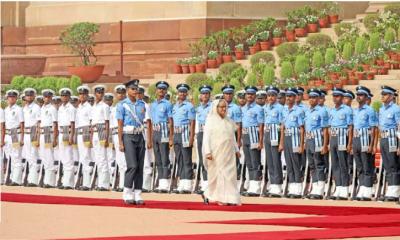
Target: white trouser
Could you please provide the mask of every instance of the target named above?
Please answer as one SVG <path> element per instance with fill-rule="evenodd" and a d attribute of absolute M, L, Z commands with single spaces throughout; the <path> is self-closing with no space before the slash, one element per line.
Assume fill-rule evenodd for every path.
<path fill-rule="evenodd" d="M 94 133 L 93 134 L 93 147 L 94 159 L 97 165 L 98 181 L 97 187 L 102 188 L 107 188 L 108 190 L 110 183 L 110 174 L 108 161 L 107 156 L 107 149 L 100 143 L 98 133 L 96 132 Z"/>
<path fill-rule="evenodd" d="M 55 186 L 56 182 L 56 173 L 57 167 L 54 163 L 54 149 L 52 145 L 50 146 L 45 146 L 45 144 L 44 135 L 40 135 L 40 144 L 39 153 L 41 160 L 42 158 L 42 163 L 44 167 L 45 173 L 44 178 L 44 182 L 42 182 L 46 185 Z"/>
<path fill-rule="evenodd" d="M 22 157 L 21 152 L 22 154 L 22 148 L 18 146 L 17 147 L 13 147 L 10 135 L 6 135 L 5 138 L 5 148 L 4 150 L 7 158 L 11 158 L 11 164 L 10 168 L 11 172 L 11 181 L 21 185 L 22 182 L 22 174 L 23 170 Z"/>
<path fill-rule="evenodd" d="M 29 168 L 28 183 L 37 184 L 38 184 L 38 180 L 39 174 L 38 176 L 40 166 L 36 163 L 39 158 L 39 154 L 38 147 L 34 146 L 31 141 L 30 136 L 30 134 L 24 134 L 24 143 L 22 152 L 26 155 L 22 157 L 28 161 L 29 165 Z"/>
<path fill-rule="evenodd" d="M 124 186 L 124 182 L 125 174 L 127 167 L 125 157 L 125 153 L 120 151 L 119 148 L 119 144 L 118 135 L 116 134 L 112 136 L 115 150 L 115 159 L 119 169 L 119 182 L 118 184 L 119 188 L 123 188 Z"/>
<path fill-rule="evenodd" d="M 147 149 L 147 144 L 146 147 L 145 156 L 144 160 L 143 179 L 143 188 L 149 190 L 150 190 L 151 186 L 151 178 L 152 170 L 151 163 L 152 163 L 154 158 L 153 154 L 153 149 Z"/>
<path fill-rule="evenodd" d="M 81 163 L 83 176 L 82 186 L 86 187 L 90 187 L 91 181 L 91 176 L 93 168 L 90 164 L 92 160 L 91 150 L 93 149 L 87 147 L 83 141 L 83 137 L 81 134 L 77 136 L 77 141 L 79 156 L 79 162 Z"/>
<path fill-rule="evenodd" d="M 74 163 L 72 149 L 72 145 L 67 144 L 67 145 L 63 143 L 62 134 L 59 135 L 58 148 L 58 153 L 60 157 L 60 161 L 62 162 L 63 166 L 63 172 L 62 185 L 65 187 L 73 187 L 74 185 Z"/>

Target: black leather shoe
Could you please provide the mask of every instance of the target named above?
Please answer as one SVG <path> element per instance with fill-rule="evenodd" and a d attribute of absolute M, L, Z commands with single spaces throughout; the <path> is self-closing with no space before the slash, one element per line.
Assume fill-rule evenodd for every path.
<path fill-rule="evenodd" d="M 142 189 L 142 193 L 147 193 L 152 192 L 150 190 L 146 189 Z"/>
<path fill-rule="evenodd" d="M 53 188 L 53 186 L 46 184 L 45 185 L 44 183 L 43 188 Z"/>
<path fill-rule="evenodd" d="M 13 182 L 9 185 L 12 186 L 19 186 L 21 185 L 15 182 Z"/>
<path fill-rule="evenodd" d="M 62 189 L 60 190 L 64 189 L 64 186 L 58 186 L 58 189 Z"/>
<path fill-rule="evenodd" d="M 348 200 L 348 198 L 342 197 L 337 197 L 336 200 L 345 201 L 343 200 Z"/>
<path fill-rule="evenodd" d="M 109 191 L 109 189 L 102 187 L 101 188 L 100 187 L 98 191 Z"/>
<path fill-rule="evenodd" d="M 246 193 L 249 194 L 246 196 L 253 197 L 257 197 L 261 195 L 259 194 L 253 193 L 251 192 Z"/>
<path fill-rule="evenodd" d="M 116 192 L 123 192 L 123 189 L 122 188 L 118 188 L 117 187 Z"/>
<path fill-rule="evenodd" d="M 383 198 L 386 199 L 383 201 L 392 202 L 398 201 L 398 198 L 394 197 L 387 197 Z"/>
<path fill-rule="evenodd" d="M 124 203 L 128 205 L 134 205 L 136 202 L 133 200 L 124 200 Z"/>
<path fill-rule="evenodd" d="M 145 205 L 144 201 L 142 200 L 137 200 L 139 201 L 135 201 L 135 205 Z"/>
<path fill-rule="evenodd" d="M 180 194 L 191 194 L 191 191 L 186 190 L 182 190 L 181 192 L 180 190 Z"/>
<path fill-rule="evenodd" d="M 79 188 L 79 190 L 84 191 L 89 191 L 90 189 L 90 188 L 83 186 Z"/>
<path fill-rule="evenodd" d="M 295 199 L 299 199 L 303 197 L 300 195 L 295 194 L 291 194 L 290 197 L 290 198 Z"/>
<path fill-rule="evenodd" d="M 309 196 L 310 199 L 315 200 L 319 200 L 323 199 L 323 196 L 315 194 L 313 194 Z"/>
<path fill-rule="evenodd" d="M 67 186 L 62 188 L 64 189 L 62 190 L 72 190 L 74 188 Z"/>
<path fill-rule="evenodd" d="M 163 193 L 164 194 L 168 193 L 168 190 L 166 190 L 162 189 L 164 190 L 159 190 L 159 193 Z"/>
<path fill-rule="evenodd" d="M 329 196 L 328 199 L 331 200 L 337 200 L 337 197 L 335 196 Z"/>
<path fill-rule="evenodd" d="M 209 199 L 204 196 L 204 194 L 201 194 L 203 201 L 204 205 L 209 205 Z"/>
<path fill-rule="evenodd" d="M 361 201 L 372 201 L 372 199 L 371 198 L 363 197 L 362 196 Z"/>
<path fill-rule="evenodd" d="M 33 183 L 29 183 L 25 186 L 30 187 L 37 187 L 37 185 Z"/>
<path fill-rule="evenodd" d="M 269 197 L 274 198 L 281 198 L 282 196 L 278 194 L 274 193 L 270 193 L 269 196 Z"/>
<path fill-rule="evenodd" d="M 154 189 L 153 192 L 156 193 L 160 193 L 162 191 L 159 189 Z"/>

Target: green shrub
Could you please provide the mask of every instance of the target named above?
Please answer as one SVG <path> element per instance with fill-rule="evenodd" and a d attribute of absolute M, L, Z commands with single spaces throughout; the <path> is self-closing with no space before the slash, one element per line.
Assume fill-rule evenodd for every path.
<path fill-rule="evenodd" d="M 334 26 L 334 30 L 337 36 L 340 37 L 343 33 L 347 32 L 352 28 L 352 24 L 350 23 L 342 23 L 344 22 L 337 24 Z"/>
<path fill-rule="evenodd" d="M 254 73 L 250 73 L 248 77 L 246 82 L 248 86 L 249 85 L 256 86 L 257 84 L 257 77 Z"/>
<path fill-rule="evenodd" d="M 275 79 L 275 70 L 273 66 L 267 65 L 264 69 L 263 76 L 262 76 L 264 84 L 268 86 L 268 85 L 272 85 Z"/>
<path fill-rule="evenodd" d="M 377 32 L 370 34 L 369 47 L 371 50 L 378 49 L 381 47 L 382 47 L 381 41 L 381 37 L 379 33 Z"/>
<path fill-rule="evenodd" d="M 313 34 L 308 36 L 306 41 L 307 43 L 308 44 L 315 47 L 321 47 L 325 48 L 329 47 L 334 46 L 334 44 L 331 38 L 327 35 L 319 33 L 320 34 Z"/>
<path fill-rule="evenodd" d="M 391 27 L 387 29 L 384 36 L 384 41 L 387 43 L 393 43 L 395 41 L 396 37 L 396 31 L 392 28 Z"/>
<path fill-rule="evenodd" d="M 237 68 L 230 74 L 229 79 L 230 84 L 234 85 L 236 87 L 234 88 L 240 89 L 244 87 L 245 87 L 245 85 L 244 80 L 247 74 L 247 70 L 242 67 L 238 68 Z"/>
<path fill-rule="evenodd" d="M 193 88 L 197 88 L 202 85 L 205 84 L 209 84 L 210 82 L 210 80 L 208 76 L 204 73 L 193 73 L 187 77 L 185 82 L 193 89 Z"/>
<path fill-rule="evenodd" d="M 363 20 L 363 23 L 366 29 L 370 32 L 374 32 L 376 27 L 376 23 L 379 19 L 379 15 L 375 13 L 371 13 L 373 14 L 367 14 Z"/>
<path fill-rule="evenodd" d="M 342 55 L 343 59 L 348 60 L 350 60 L 353 55 L 353 47 L 351 43 L 347 42 L 348 43 L 345 43 L 343 48 Z"/>
<path fill-rule="evenodd" d="M 296 58 L 295 65 L 294 70 L 295 68 L 295 72 L 298 76 L 301 73 L 305 73 L 309 72 L 310 68 L 309 64 L 309 60 L 307 59 L 305 55 L 298 55 Z"/>
<path fill-rule="evenodd" d="M 260 62 L 263 62 L 267 64 L 275 64 L 275 59 L 273 55 L 271 53 L 267 52 L 259 52 L 255 54 L 254 53 L 254 57 L 253 55 L 250 60 L 252 66 Z"/>
<path fill-rule="evenodd" d="M 368 52 L 367 42 L 365 38 L 361 36 L 356 39 L 355 48 L 355 54 L 360 55 L 358 54 L 363 54 Z"/>
<path fill-rule="evenodd" d="M 281 71 L 280 74 L 282 79 L 292 78 L 294 73 L 293 72 L 293 68 L 291 63 L 289 62 L 283 62 L 281 67 Z"/>
<path fill-rule="evenodd" d="M 379 112 L 380 107 L 381 109 L 382 103 L 383 102 L 378 101 L 374 101 L 372 104 L 372 108 L 377 112 Z"/>
<path fill-rule="evenodd" d="M 277 53 L 280 58 L 283 58 L 289 55 L 297 55 L 298 51 L 299 51 L 299 47 L 298 43 L 289 42 L 285 42 L 277 47 L 276 50 Z"/>
<path fill-rule="evenodd" d="M 53 89 L 58 95 L 58 91 L 62 88 L 70 88 L 73 92 L 73 94 L 76 94 L 76 88 L 81 85 L 80 77 L 74 76 L 70 77 L 72 78 L 60 77 L 49 76 L 41 77 L 37 78 L 28 76 L 19 76 L 14 76 L 12 80 L 10 85 L 3 90 L 10 89 L 15 89 L 21 92 L 26 88 L 30 87 L 35 89 L 40 96 L 42 89 Z"/>
<path fill-rule="evenodd" d="M 398 3 L 391 3 L 393 4 L 389 4 L 385 6 L 384 11 L 386 12 L 390 11 L 390 12 L 395 14 L 400 15 L 400 4 Z"/>
<path fill-rule="evenodd" d="M 400 25 L 397 32 L 397 38 L 399 42 L 400 40 Z"/>
<path fill-rule="evenodd" d="M 319 51 L 315 51 L 312 58 L 312 67 L 317 68 L 321 68 L 324 63 L 324 59 L 322 53 Z"/>
<path fill-rule="evenodd" d="M 325 57 L 325 64 L 328 65 L 334 63 L 336 60 L 336 49 L 334 48 L 329 48 L 326 50 Z"/>
<path fill-rule="evenodd" d="M 241 67 L 241 65 L 240 64 L 231 62 L 232 63 L 225 63 L 221 65 L 219 69 L 219 73 L 222 77 L 226 77 L 230 76 L 232 72 L 236 69 Z"/>

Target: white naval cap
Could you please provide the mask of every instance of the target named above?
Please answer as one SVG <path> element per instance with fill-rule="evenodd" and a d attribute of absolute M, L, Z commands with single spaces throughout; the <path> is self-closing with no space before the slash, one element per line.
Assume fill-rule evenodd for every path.
<path fill-rule="evenodd" d="M 112 93 L 108 92 L 104 94 L 104 99 L 107 100 L 111 100 L 115 97 L 114 96 Z"/>
<path fill-rule="evenodd" d="M 72 95 L 72 90 L 69 88 L 61 88 L 59 91 L 59 95 L 66 95 L 67 94 Z"/>
<path fill-rule="evenodd" d="M 99 91 L 104 92 L 106 87 L 104 86 L 106 85 L 101 84 L 97 84 L 99 85 L 96 85 L 92 88 L 94 92 Z"/>
<path fill-rule="evenodd" d="M 114 90 L 115 92 L 126 91 L 126 86 L 124 85 L 118 85 L 116 86 L 115 86 Z"/>
<path fill-rule="evenodd" d="M 25 88 L 23 91 L 24 94 L 28 96 L 29 95 L 35 95 L 37 93 L 35 89 L 33 88 Z"/>
<path fill-rule="evenodd" d="M 89 93 L 90 90 L 88 86 L 86 85 L 82 85 L 78 87 L 77 90 L 78 93 L 86 93 L 84 92 Z"/>
<path fill-rule="evenodd" d="M 41 93 L 42 93 L 43 96 L 50 95 L 55 95 L 55 92 L 53 90 L 49 89 L 43 89 Z"/>
<path fill-rule="evenodd" d="M 19 95 L 19 91 L 18 91 L 14 89 L 9 89 L 11 90 L 6 91 L 6 97 L 17 97 Z"/>

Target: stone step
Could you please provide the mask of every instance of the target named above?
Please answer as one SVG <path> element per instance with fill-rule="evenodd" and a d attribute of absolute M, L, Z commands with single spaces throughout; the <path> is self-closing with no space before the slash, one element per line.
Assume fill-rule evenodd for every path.
<path fill-rule="evenodd" d="M 389 70 L 388 73 L 388 74 L 393 76 L 398 79 L 400 79 L 400 69 L 391 69 L 393 70 Z"/>
<path fill-rule="evenodd" d="M 356 14 L 356 18 L 358 22 L 362 22 L 363 20 L 368 14 L 364 13 L 362 14 Z"/>
<path fill-rule="evenodd" d="M 372 1 L 370 2 L 369 3 L 369 7 L 367 8 L 365 12 L 367 13 L 371 13 L 382 12 L 384 11 L 384 7 L 388 4 L 393 2 L 388 1 L 384 2 L 385 1 L 380 2 L 376 1 Z"/>
<path fill-rule="evenodd" d="M 396 75 L 395 75 L 389 74 L 391 75 L 376 75 L 375 78 L 377 80 L 394 80 L 398 79 Z"/>

